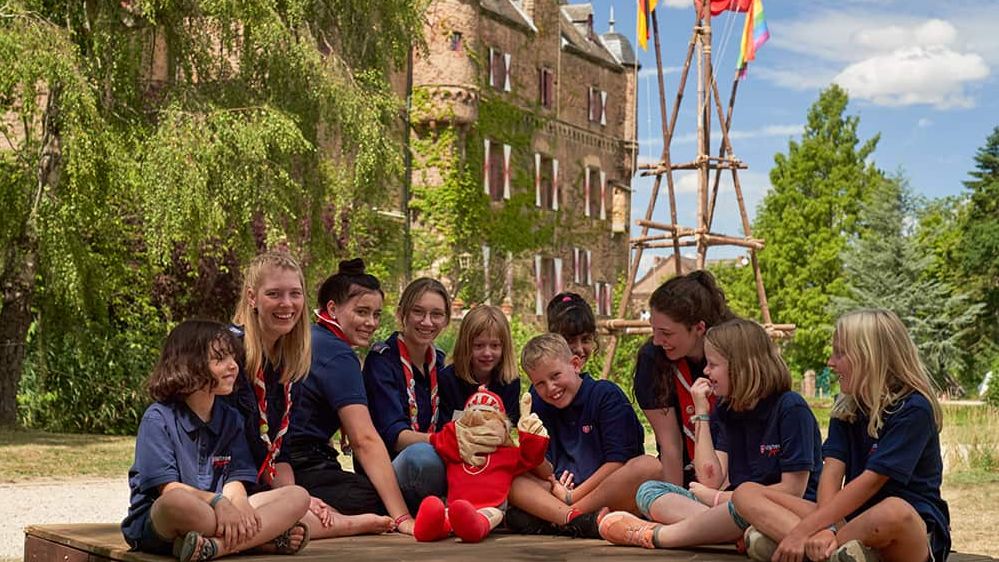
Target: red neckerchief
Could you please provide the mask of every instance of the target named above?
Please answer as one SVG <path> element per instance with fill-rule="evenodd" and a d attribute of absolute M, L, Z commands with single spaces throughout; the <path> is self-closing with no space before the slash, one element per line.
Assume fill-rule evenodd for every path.
<path fill-rule="evenodd" d="M 254 390 L 256 395 L 259 414 L 259 431 L 261 440 L 267 445 L 267 454 L 258 472 L 257 478 L 264 483 L 270 484 L 276 474 L 275 461 L 280 452 L 283 439 L 289 428 L 290 412 L 292 403 L 291 396 L 292 382 L 283 383 L 285 398 L 285 408 L 279 429 L 273 441 L 269 435 L 269 426 L 267 416 L 267 405 L 265 375 L 264 369 L 262 366 L 258 371 L 254 380 Z"/>
<path fill-rule="evenodd" d="M 349 345 L 352 345 L 338 321 L 332 317 L 324 310 L 320 310 L 316 311 L 317 318 L 316 323 L 321 326 L 327 329 Z"/>
<path fill-rule="evenodd" d="M 680 417 L 684 435 L 684 442 L 690 459 L 694 459 L 695 443 L 695 425 L 690 418 L 695 412 L 694 403 L 691 390 L 694 380 L 686 358 L 682 358 L 674 363 L 678 369 L 674 378 L 675 388 L 678 399 L 678 405 L 680 409 Z M 710 395 L 710 412 L 714 411 L 716 398 Z"/>
<path fill-rule="evenodd" d="M 401 334 L 397 338 L 397 342 L 405 380 L 409 406 L 410 423 L 412 431 L 419 431 L 418 416 L 418 409 L 415 390 L 415 380 L 408 350 Z M 427 433 L 434 433 L 439 413 L 439 400 L 437 378 L 436 354 L 434 346 L 430 345 L 427 351 L 425 362 L 429 364 L 430 395 L 432 408 L 431 421 Z"/>

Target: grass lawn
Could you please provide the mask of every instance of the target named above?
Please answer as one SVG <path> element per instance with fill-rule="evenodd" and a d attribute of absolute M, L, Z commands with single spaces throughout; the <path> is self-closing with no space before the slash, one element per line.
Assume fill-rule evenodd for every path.
<path fill-rule="evenodd" d="M 134 449 L 134 437 L 47 433 L 33 430 L 18 430 L 0 429 L 0 481 L 5 483 L 44 479 L 57 479 L 87 477 L 117 477 L 126 478 L 133 459 Z"/>

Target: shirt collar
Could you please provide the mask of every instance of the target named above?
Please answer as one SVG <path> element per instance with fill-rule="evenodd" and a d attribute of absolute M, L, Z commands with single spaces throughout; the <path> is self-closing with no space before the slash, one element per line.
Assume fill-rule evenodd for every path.
<path fill-rule="evenodd" d="M 225 421 L 225 412 L 223 402 L 216 397 L 213 404 L 211 416 L 211 420 L 207 423 L 202 420 L 183 402 L 178 402 L 174 409 L 181 426 L 185 432 L 191 434 L 203 428 L 207 428 L 213 435 L 220 435 L 224 427 Z"/>

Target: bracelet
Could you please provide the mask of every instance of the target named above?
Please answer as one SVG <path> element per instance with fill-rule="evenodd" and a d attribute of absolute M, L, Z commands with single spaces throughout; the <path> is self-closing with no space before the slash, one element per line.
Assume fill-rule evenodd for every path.
<path fill-rule="evenodd" d="M 709 422 L 711 417 L 707 414 L 695 414 L 690 416 L 690 421 L 692 424 L 700 421 Z"/>
<path fill-rule="evenodd" d="M 566 489 L 566 494 L 564 499 L 564 503 L 567 505 L 572 505 L 572 490 L 568 489 Z"/>
<path fill-rule="evenodd" d="M 722 490 L 718 490 L 715 495 L 713 501 L 712 506 L 717 506 L 719 502 L 720 495 L 722 494 Z"/>
<path fill-rule="evenodd" d="M 216 506 L 224 497 L 222 493 L 216 493 L 210 501 L 209 503 L 210 507 L 215 508 Z"/>
<path fill-rule="evenodd" d="M 397 529 L 403 522 L 412 519 L 412 516 L 408 513 L 399 516 L 394 519 L 394 524 Z"/>

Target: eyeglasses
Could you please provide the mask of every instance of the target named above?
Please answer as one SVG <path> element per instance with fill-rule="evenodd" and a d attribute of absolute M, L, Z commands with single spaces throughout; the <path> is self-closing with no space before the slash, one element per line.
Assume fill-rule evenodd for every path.
<path fill-rule="evenodd" d="M 446 315 L 444 311 L 440 310 L 432 310 L 428 311 L 421 308 L 415 308 L 410 311 L 410 317 L 417 322 L 421 322 L 428 317 L 429 317 L 433 324 L 443 324 L 446 320 Z"/>

